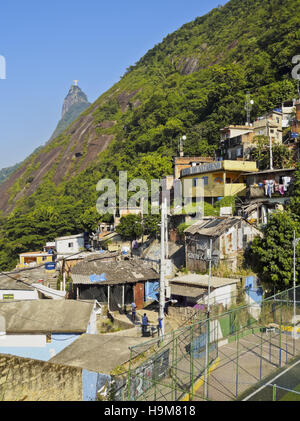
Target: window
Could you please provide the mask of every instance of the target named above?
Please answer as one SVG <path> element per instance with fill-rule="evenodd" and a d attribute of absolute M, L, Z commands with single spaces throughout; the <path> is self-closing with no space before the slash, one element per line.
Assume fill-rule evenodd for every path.
<path fill-rule="evenodd" d="M 68 242 L 68 247 L 71 248 L 73 248 L 73 243 L 71 241 L 69 244 Z"/>
<path fill-rule="evenodd" d="M 226 178 L 226 184 L 231 184 L 231 178 Z"/>
<path fill-rule="evenodd" d="M 193 178 L 193 187 L 197 187 L 198 183 L 198 179 L 197 178 Z"/>
<path fill-rule="evenodd" d="M 202 178 L 204 185 L 208 185 L 208 177 L 206 176 L 204 177 L 202 177 Z"/>

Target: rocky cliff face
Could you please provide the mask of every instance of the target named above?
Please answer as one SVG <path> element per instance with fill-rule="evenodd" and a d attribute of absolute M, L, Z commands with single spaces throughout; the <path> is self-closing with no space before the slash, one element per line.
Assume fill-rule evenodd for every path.
<path fill-rule="evenodd" d="M 88 101 L 86 94 L 76 85 L 72 85 L 64 101 L 62 109 L 62 117 L 52 135 L 50 141 L 54 139 L 58 136 L 77 119 L 77 117 L 91 105 Z"/>
<path fill-rule="evenodd" d="M 62 119 L 65 115 L 71 108 L 73 106 L 76 104 L 82 104 L 86 105 L 86 109 L 90 104 L 86 95 L 80 88 L 80 87 L 76 85 L 72 85 L 64 101 L 62 111 Z"/>

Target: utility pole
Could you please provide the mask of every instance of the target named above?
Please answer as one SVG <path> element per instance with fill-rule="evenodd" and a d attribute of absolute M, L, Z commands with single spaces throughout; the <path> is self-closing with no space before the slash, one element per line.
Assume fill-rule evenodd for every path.
<path fill-rule="evenodd" d="M 254 101 L 250 99 L 250 93 L 248 90 L 247 92 L 245 104 L 245 107 L 244 107 L 246 111 L 247 125 L 250 126 L 251 124 L 251 113 L 252 107 L 254 103 Z"/>
<path fill-rule="evenodd" d="M 165 272 L 164 274 L 165 268 L 165 225 L 166 203 L 166 197 L 162 197 L 161 214 L 161 246 L 160 269 L 160 277 L 159 300 L 159 328 L 160 326 L 159 332 L 161 337 L 163 337 L 165 329 L 164 322 L 165 295 Z"/>
<path fill-rule="evenodd" d="M 209 265 L 209 269 L 208 288 L 208 292 L 207 313 L 207 318 L 206 339 L 206 343 L 205 360 L 205 364 L 204 383 L 204 393 L 207 400 L 208 398 L 208 374 L 209 356 L 210 328 L 210 294 L 211 274 L 212 252 L 212 239 L 210 239 L 210 244 L 208 253 Z"/>
<path fill-rule="evenodd" d="M 168 259 L 169 259 L 169 252 L 168 235 L 168 219 L 167 204 L 165 204 L 165 258 Z"/>

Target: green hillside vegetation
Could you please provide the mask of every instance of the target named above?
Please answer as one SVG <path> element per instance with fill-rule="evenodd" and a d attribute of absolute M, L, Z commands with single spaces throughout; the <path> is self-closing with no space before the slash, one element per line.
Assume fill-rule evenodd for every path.
<path fill-rule="evenodd" d="M 19 166 L 20 165 L 19 163 L 10 167 L 4 168 L 0 170 L 0 184 L 4 182 Z"/>
<path fill-rule="evenodd" d="M 172 173 L 171 160 L 177 153 L 178 137 L 184 134 L 188 137 L 184 147 L 185 154 L 211 156 L 216 148 L 220 128 L 228 124 L 244 124 L 246 119 L 244 107 L 246 91 L 250 91 L 254 103 L 252 119 L 280 105 L 282 101 L 296 97 L 296 83 L 291 77 L 292 57 L 300 52 L 300 4 L 298 0 L 232 0 L 224 6 L 214 9 L 208 14 L 184 25 L 153 48 L 133 66 L 129 67 L 121 80 L 99 98 L 93 105 L 94 110 L 93 117 L 98 135 L 113 134 L 114 139 L 106 150 L 84 171 L 71 178 L 66 174 L 65 179 L 58 186 L 51 180 L 56 171 L 54 165 L 34 194 L 21 199 L 11 214 L 0 219 L 0 268 L 4 270 L 13 267 L 18 253 L 39 248 L 47 241 L 53 240 L 56 236 L 76 233 L 94 226 L 99 219 L 95 206 L 98 195 L 96 184 L 101 178 L 110 178 L 117 181 L 119 170 L 127 170 L 129 179 L 145 176 L 145 166 L 149 168 L 151 177 L 156 178 Z M 69 140 L 66 130 L 46 146 L 47 150 L 59 145 L 67 148 Z M 112 127 L 104 128 L 99 125 L 104 121 L 116 121 Z M 122 95 L 130 97 L 128 107 L 122 106 Z M 15 190 L 23 188 L 20 181 Z M 91 107 L 82 113 L 87 116 Z"/>

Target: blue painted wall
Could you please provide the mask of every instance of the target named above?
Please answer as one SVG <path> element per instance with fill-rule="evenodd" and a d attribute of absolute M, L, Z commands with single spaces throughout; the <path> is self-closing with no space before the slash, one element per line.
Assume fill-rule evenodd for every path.
<path fill-rule="evenodd" d="M 108 375 L 103 374 L 89 371 L 90 370 L 83 369 L 82 372 L 82 387 L 83 401 L 95 401 L 97 397 L 97 392 L 104 386 L 106 382 L 110 383 L 111 379 L 112 378 Z"/>
<path fill-rule="evenodd" d="M 145 291 L 144 293 L 145 301 L 156 300 L 158 299 L 159 289 L 159 282 L 157 281 L 146 281 L 145 284 Z"/>
<path fill-rule="evenodd" d="M 248 276 L 246 279 L 246 283 L 245 285 L 246 289 L 246 293 L 255 303 L 260 304 L 262 301 L 263 291 L 261 287 L 257 285 L 257 278 L 254 276 Z"/>
<path fill-rule="evenodd" d="M 56 355 L 73 342 L 81 335 L 79 334 L 52 334 L 52 338 L 51 343 L 47 343 L 42 347 L 33 347 L 27 346 L 21 347 L 9 347 L 1 346 L 0 342 L 0 353 L 6 354 L 10 354 L 18 356 L 27 358 L 31 358 L 40 360 L 47 361 Z"/>

